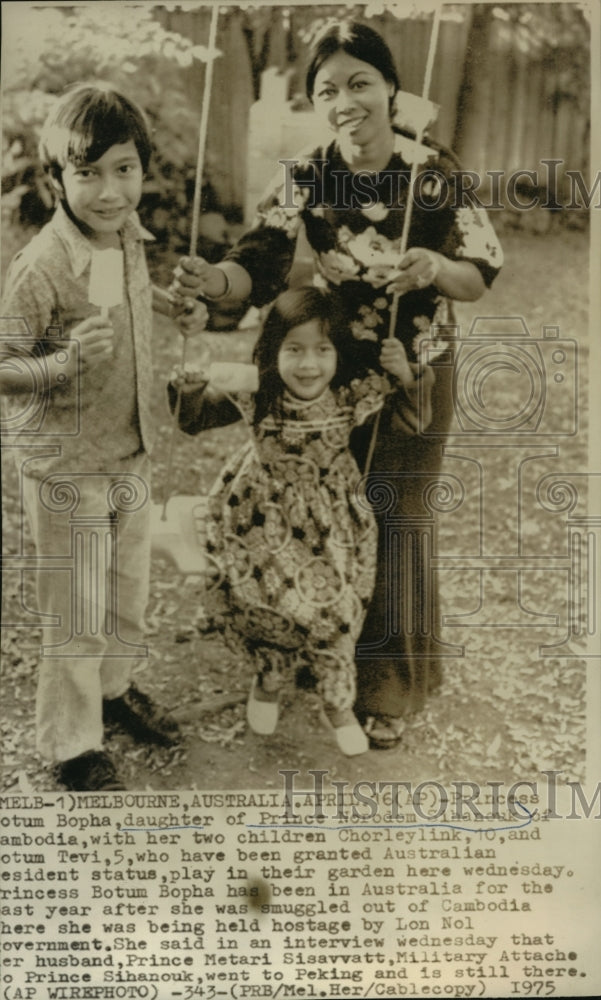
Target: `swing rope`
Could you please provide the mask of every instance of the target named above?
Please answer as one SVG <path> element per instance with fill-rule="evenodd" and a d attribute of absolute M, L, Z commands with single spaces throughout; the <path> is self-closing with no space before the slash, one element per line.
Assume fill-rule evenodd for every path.
<path fill-rule="evenodd" d="M 189 254 L 191 258 L 196 257 L 199 229 L 203 174 L 205 156 L 214 62 L 216 54 L 215 48 L 219 10 L 219 3 L 212 6 L 204 88 L 201 109 L 201 114 L 193 200 Z M 183 386 L 178 386 L 168 447 L 167 463 L 163 491 L 163 499 L 161 521 L 167 520 L 166 510 L 168 501 L 171 495 L 170 486 L 173 458 L 182 400 Z M 183 337 L 181 365 L 183 371 L 186 362 L 187 348 L 187 338 Z"/>
<path fill-rule="evenodd" d="M 416 152 L 412 162 L 406 208 L 401 236 L 400 253 L 401 259 L 406 253 L 413 208 L 413 199 L 412 195 L 417 177 L 418 165 L 417 151 L 422 141 L 426 125 L 421 123 L 417 125 L 415 141 Z M 422 92 L 422 99 L 427 100 L 429 95 L 440 26 L 442 3 L 434 9 L 432 27 L 427 56 Z M 380 409 L 376 415 L 374 422 L 364 469 L 364 476 L 368 475 L 370 471 L 377 438 L 382 410 Z M 392 299 L 390 315 L 388 336 L 393 337 L 395 333 L 399 306 L 400 293 L 395 291 Z"/>

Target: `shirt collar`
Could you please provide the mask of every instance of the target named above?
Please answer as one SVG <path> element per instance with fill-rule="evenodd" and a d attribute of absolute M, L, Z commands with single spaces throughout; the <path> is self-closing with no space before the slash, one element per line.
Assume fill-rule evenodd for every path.
<path fill-rule="evenodd" d="M 90 263 L 93 248 L 90 242 L 73 222 L 60 202 L 57 207 L 52 221 L 54 229 L 63 242 L 67 250 L 73 272 L 76 278 L 80 277 Z M 131 212 L 120 232 L 122 236 L 124 245 L 129 243 L 155 239 L 153 235 L 143 227 L 136 212 Z"/>

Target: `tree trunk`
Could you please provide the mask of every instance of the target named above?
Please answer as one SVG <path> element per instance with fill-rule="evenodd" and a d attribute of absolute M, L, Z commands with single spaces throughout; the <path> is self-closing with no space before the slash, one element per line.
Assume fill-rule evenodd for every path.
<path fill-rule="evenodd" d="M 483 172 L 486 165 L 481 162 L 486 145 L 488 122 L 490 75 L 488 71 L 488 62 L 491 40 L 492 6 L 480 3 L 473 6 L 471 14 L 471 22 L 467 38 L 463 75 L 458 95 L 453 147 L 466 168 L 473 169 Z"/>

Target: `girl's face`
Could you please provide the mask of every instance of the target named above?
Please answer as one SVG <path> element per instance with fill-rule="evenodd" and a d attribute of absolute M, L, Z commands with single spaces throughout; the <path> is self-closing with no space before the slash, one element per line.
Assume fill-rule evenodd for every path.
<path fill-rule="evenodd" d="M 386 80 L 377 68 L 340 50 L 324 62 L 315 77 L 313 100 L 315 109 L 339 138 L 362 146 L 379 138 L 390 128 L 390 99 L 394 93 L 394 84 Z"/>
<path fill-rule="evenodd" d="M 319 320 L 312 319 L 289 330 L 280 346 L 277 358 L 277 367 L 279 375 L 287 388 L 296 397 L 306 402 L 318 398 L 330 383 L 336 372 L 338 359 L 335 347 L 323 329 Z"/>

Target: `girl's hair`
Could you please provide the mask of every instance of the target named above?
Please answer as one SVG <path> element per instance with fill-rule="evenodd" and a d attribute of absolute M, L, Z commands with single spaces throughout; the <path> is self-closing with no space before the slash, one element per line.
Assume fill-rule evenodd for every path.
<path fill-rule="evenodd" d="M 356 22 L 338 21 L 326 28 L 324 32 L 317 37 L 310 50 L 308 68 L 306 74 L 306 91 L 308 98 L 312 101 L 316 76 L 325 61 L 338 52 L 342 51 L 355 58 L 371 65 L 379 71 L 387 82 L 393 83 L 394 89 L 393 97 L 401 87 L 400 81 L 390 49 L 380 35 L 369 26 Z"/>
<path fill-rule="evenodd" d="M 289 330 L 312 320 L 319 320 L 322 330 L 328 337 L 336 349 L 338 361 L 336 372 L 331 384 L 334 388 L 349 382 L 351 378 L 358 374 L 355 353 L 356 342 L 346 323 L 341 322 L 339 318 L 340 312 L 334 295 L 315 287 L 306 286 L 285 291 L 278 296 L 267 315 L 261 334 L 255 346 L 253 359 L 259 370 L 259 388 L 256 395 L 254 421 L 256 427 L 269 412 L 279 419 L 282 415 L 281 404 L 285 386 L 278 372 L 278 357 L 281 346 Z"/>
<path fill-rule="evenodd" d="M 149 128 L 143 112 L 136 104 L 107 84 L 99 83 L 90 84 L 79 83 L 65 91 L 49 114 L 44 124 L 39 145 L 39 154 L 42 165 L 53 178 L 60 182 L 63 170 L 67 163 L 95 162 L 113 145 L 133 141 L 138 152 L 143 170 L 147 170 L 151 153 L 151 144 Z"/>

